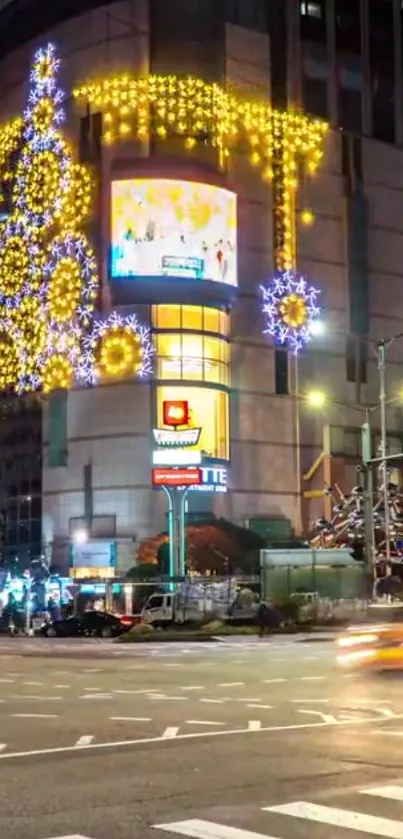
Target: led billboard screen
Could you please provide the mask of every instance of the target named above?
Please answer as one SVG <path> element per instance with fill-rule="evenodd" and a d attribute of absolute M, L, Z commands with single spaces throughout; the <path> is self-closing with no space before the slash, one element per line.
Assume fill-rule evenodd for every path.
<path fill-rule="evenodd" d="M 237 256 L 236 245 L 237 213 L 236 194 L 223 188 L 196 182 L 156 178 L 137 178 L 126 180 L 114 180 L 111 187 L 111 278 L 178 277 L 197 280 L 209 280 L 232 286 L 237 286 Z"/>

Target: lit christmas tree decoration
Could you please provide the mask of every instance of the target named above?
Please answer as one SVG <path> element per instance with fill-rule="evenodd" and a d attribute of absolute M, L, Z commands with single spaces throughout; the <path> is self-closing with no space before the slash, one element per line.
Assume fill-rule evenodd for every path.
<path fill-rule="evenodd" d="M 318 305 L 320 290 L 308 284 L 307 280 L 301 275 L 294 271 L 286 271 L 278 274 L 266 285 L 261 286 L 262 302 L 262 311 L 265 316 L 266 323 L 264 333 L 273 336 L 276 342 L 286 346 L 296 354 L 305 344 L 311 340 L 313 327 L 320 315 L 320 309 Z"/>
<path fill-rule="evenodd" d="M 144 374 L 150 371 L 150 344 L 147 330 L 141 327 L 134 315 L 121 320 L 113 314 L 108 322 L 113 335 L 108 344 L 108 325 L 97 332 L 93 326 L 94 310 L 98 295 L 99 283 L 95 254 L 81 228 L 91 214 L 93 183 L 90 171 L 75 161 L 72 151 L 59 130 L 64 120 L 63 95 L 57 83 L 58 61 L 53 45 L 37 51 L 31 72 L 28 104 L 23 120 L 16 120 L 0 130 L 0 162 L 3 191 L 11 196 L 10 213 L 0 225 L 0 348 L 2 355 L 2 368 L 0 372 L 0 390 L 12 389 L 18 393 L 41 389 L 48 392 L 56 388 L 68 388 L 77 383 L 94 383 L 99 379 L 97 364 L 103 377 Z M 88 335 L 101 342 L 93 355 L 88 350 Z M 121 363 L 114 363 L 112 359 L 122 358 Z M 18 151 L 19 155 L 16 164 L 13 157 Z"/>

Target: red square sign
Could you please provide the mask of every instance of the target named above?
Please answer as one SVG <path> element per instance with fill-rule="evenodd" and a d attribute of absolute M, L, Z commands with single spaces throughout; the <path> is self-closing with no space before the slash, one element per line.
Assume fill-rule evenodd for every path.
<path fill-rule="evenodd" d="M 163 401 L 163 424 L 170 427 L 184 426 L 188 425 L 189 419 L 189 406 L 187 401 L 183 400 L 178 401 Z"/>

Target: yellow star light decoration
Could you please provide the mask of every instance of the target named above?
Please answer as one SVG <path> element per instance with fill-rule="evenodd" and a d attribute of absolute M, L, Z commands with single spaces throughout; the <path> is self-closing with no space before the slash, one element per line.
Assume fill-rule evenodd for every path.
<path fill-rule="evenodd" d="M 282 299 L 278 306 L 278 313 L 283 322 L 289 327 L 296 329 L 303 326 L 307 323 L 309 316 L 308 308 L 305 299 L 296 293 L 292 293 Z"/>

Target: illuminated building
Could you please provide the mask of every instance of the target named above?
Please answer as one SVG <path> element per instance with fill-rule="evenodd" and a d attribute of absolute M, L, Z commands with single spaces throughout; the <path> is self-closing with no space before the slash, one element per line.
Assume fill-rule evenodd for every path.
<path fill-rule="evenodd" d="M 65 556 L 74 531 L 87 528 L 89 541 L 81 550 L 91 560 L 108 540 L 116 542 L 119 567 L 129 566 L 139 540 L 165 527 L 165 497 L 151 488 L 152 429 L 161 426 L 164 402 L 188 402 L 206 462 L 202 479 L 215 489 L 188 493 L 189 510 L 195 514 L 211 512 L 264 529 L 274 537 L 300 525 L 300 491 L 318 488 L 320 483 L 299 484 L 322 448 L 323 419 L 296 408 L 295 388 L 302 397 L 311 386 L 329 388 L 331 400 L 377 402 L 376 373 L 361 336 L 400 332 L 401 150 L 403 137 L 401 9 L 395 0 L 346 1 L 249 0 L 219 3 L 208 0 L 124 0 L 104 6 L 94 0 L 60 0 L 56 3 L 15 0 L 0 5 L 1 124 L 7 125 L 0 148 L 18 146 L 26 100 L 26 78 L 37 41 L 56 43 L 62 60 L 62 84 L 67 94 L 66 140 L 74 153 L 74 164 L 89 167 L 90 182 L 80 169 L 84 208 L 93 210 L 80 232 L 95 250 L 101 284 L 93 304 L 104 317 L 86 337 L 85 350 L 94 356 L 88 381 L 101 384 L 54 394 L 46 404 L 44 428 L 43 541 L 56 561 Z M 267 285 L 276 271 L 295 271 L 321 292 L 319 304 L 330 329 L 299 354 L 299 364 L 269 335 L 264 335 L 258 287 Z M 59 323 L 66 324 L 78 300 L 78 273 L 66 251 L 55 277 L 52 260 L 47 264 L 55 282 L 52 304 Z M 356 454 L 356 415 L 334 410 L 329 420 L 332 452 L 344 470 L 347 456 Z M 151 326 L 156 350 L 152 381 L 131 380 L 140 368 L 137 323 Z M 11 295 L 18 295 L 26 264 L 24 252 L 15 241 L 7 256 Z M 58 383 L 72 384 L 71 367 L 55 352 L 44 380 L 45 391 Z M 381 2 L 386 30 L 392 20 L 394 51 L 384 48 L 376 13 Z M 293 297 L 281 315 L 294 323 L 306 315 Z M 45 174 L 51 187 L 56 171 L 65 178 L 64 160 L 53 158 Z M 13 376 L 17 362 L 7 353 L 7 376 Z M 73 361 L 78 361 L 74 336 L 67 331 Z M 35 338 L 42 359 L 44 337 L 39 326 Z M 391 364 L 390 389 L 399 377 L 398 366 Z M 71 278 L 68 296 L 60 293 L 68 271 Z M 314 502 L 306 501 L 304 517 L 314 516 Z M 12 195 L 5 194 L 1 210 L 7 214 Z M 30 325 L 41 323 L 30 310 Z M 327 123 L 346 129 L 325 131 Z M 349 340 L 337 330 L 353 332 Z M 91 179 L 96 189 L 88 199 Z"/>

